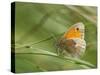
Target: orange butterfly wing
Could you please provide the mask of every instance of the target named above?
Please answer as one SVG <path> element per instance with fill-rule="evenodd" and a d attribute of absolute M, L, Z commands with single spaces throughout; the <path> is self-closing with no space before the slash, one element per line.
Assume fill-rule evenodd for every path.
<path fill-rule="evenodd" d="M 72 38 L 81 38 L 81 32 L 77 29 L 74 28 L 70 29 L 66 34 L 65 32 L 64 37 L 69 39 Z"/>
<path fill-rule="evenodd" d="M 81 23 L 78 23 L 74 25 L 65 33 L 63 37 L 67 39 L 77 38 L 84 39 L 84 24 L 80 22 Z"/>

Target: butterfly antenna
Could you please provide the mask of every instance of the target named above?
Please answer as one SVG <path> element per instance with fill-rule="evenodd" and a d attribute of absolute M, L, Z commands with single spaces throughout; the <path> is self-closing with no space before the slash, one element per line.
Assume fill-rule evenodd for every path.
<path fill-rule="evenodd" d="M 56 36 L 52 33 L 51 32 L 51 36 L 56 42 L 57 40 Z"/>

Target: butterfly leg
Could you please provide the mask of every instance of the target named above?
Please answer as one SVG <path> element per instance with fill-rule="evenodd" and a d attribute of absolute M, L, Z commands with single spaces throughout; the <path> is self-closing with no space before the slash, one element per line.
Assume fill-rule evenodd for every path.
<path fill-rule="evenodd" d="M 58 56 L 64 56 L 64 50 L 63 50 L 59 48 L 58 47 L 56 51 Z"/>

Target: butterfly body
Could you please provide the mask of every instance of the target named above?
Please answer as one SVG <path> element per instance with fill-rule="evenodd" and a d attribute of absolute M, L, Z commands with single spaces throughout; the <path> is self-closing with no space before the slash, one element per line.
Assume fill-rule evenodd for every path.
<path fill-rule="evenodd" d="M 65 33 L 58 41 L 57 47 L 58 45 L 59 51 L 58 52 L 62 53 L 62 54 L 74 57 L 79 57 L 83 55 L 85 51 L 86 47 L 86 43 L 84 39 L 84 32 L 85 28 L 84 30 L 84 24 L 82 23 L 78 23 L 74 25 L 66 32 Z"/>

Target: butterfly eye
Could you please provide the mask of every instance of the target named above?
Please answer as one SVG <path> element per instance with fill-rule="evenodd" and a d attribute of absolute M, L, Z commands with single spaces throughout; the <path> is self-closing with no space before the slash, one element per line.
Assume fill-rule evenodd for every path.
<path fill-rule="evenodd" d="M 77 32 L 79 29 L 80 28 L 76 28 Z"/>

